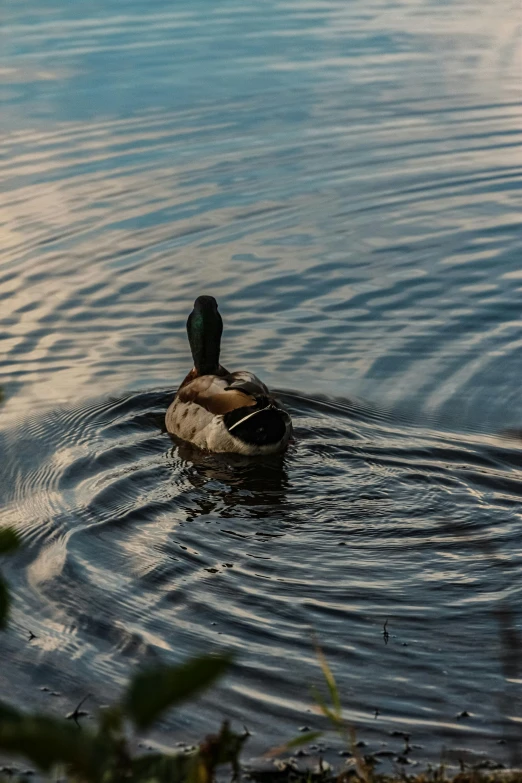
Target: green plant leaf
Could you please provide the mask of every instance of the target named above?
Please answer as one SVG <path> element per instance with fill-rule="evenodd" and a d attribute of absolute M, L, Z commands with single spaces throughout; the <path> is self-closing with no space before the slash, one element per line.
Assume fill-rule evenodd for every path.
<path fill-rule="evenodd" d="M 11 710 L 4 708 L 0 715 L 0 749 L 16 755 L 21 755 L 43 771 L 48 771 L 59 764 L 67 764 L 87 780 L 97 780 L 96 747 L 92 735 L 85 731 L 79 731 L 76 727 L 57 719 L 43 716 L 24 716 Z"/>
<path fill-rule="evenodd" d="M 0 555 L 8 553 L 17 549 L 20 544 L 20 539 L 16 531 L 11 528 L 8 527 L 0 529 Z M 0 577 L 0 630 L 3 630 L 6 626 L 8 618 L 10 603 L 10 597 L 8 587 L 4 580 Z"/>
<path fill-rule="evenodd" d="M 124 709 L 139 729 L 146 729 L 166 710 L 184 701 L 205 689 L 224 673 L 232 659 L 232 655 L 222 654 L 220 655 L 207 655 L 196 657 L 179 666 L 163 666 L 147 670 L 134 677 L 124 698 Z"/>
<path fill-rule="evenodd" d="M 13 722 L 23 720 L 23 714 L 18 711 L 14 708 L 0 701 L 0 726 L 3 721 L 9 721 Z"/>
<path fill-rule="evenodd" d="M 3 630 L 6 626 L 9 612 L 10 602 L 10 598 L 8 589 L 6 584 L 4 580 L 0 577 L 0 630 Z"/>
<path fill-rule="evenodd" d="M 0 529 L 0 554 L 6 554 L 17 549 L 20 545 L 20 537 L 14 529 L 8 527 Z"/>

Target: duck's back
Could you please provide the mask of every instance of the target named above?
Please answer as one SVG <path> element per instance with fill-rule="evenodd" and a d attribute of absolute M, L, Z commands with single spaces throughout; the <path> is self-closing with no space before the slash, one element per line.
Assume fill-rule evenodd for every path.
<path fill-rule="evenodd" d="M 165 421 L 168 432 L 184 440 L 190 441 L 200 448 L 220 452 L 233 452 L 247 454 L 263 454 L 279 451 L 285 448 L 291 435 L 291 424 L 289 415 L 274 399 L 259 378 L 252 373 L 245 371 L 230 373 L 220 367 L 220 374 L 199 376 L 193 371 L 186 377 L 167 412 Z"/>

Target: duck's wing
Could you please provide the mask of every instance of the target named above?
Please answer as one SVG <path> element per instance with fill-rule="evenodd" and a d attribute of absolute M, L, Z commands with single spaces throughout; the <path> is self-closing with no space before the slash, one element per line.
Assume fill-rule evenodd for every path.
<path fill-rule="evenodd" d="M 261 396 L 269 396 L 269 391 L 265 384 L 255 375 L 253 373 L 246 371 L 238 371 L 233 373 L 229 373 L 227 379 L 228 381 L 227 390 L 239 390 L 255 398 Z"/>
<path fill-rule="evenodd" d="M 187 379 L 178 391 L 177 398 L 180 402 L 191 403 L 200 406 L 214 415 L 223 415 L 238 408 L 256 406 L 259 395 L 266 395 L 268 391 L 262 382 L 253 374 L 246 372 L 238 372 L 222 376 L 208 375 L 196 377 L 191 380 Z"/>

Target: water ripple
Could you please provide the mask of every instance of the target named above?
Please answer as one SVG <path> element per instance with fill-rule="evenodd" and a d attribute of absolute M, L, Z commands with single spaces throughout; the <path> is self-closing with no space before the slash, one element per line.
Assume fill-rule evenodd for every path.
<path fill-rule="evenodd" d="M 522 465 L 518 446 L 498 436 L 460 436 L 412 426 L 353 402 L 314 400 L 283 394 L 296 422 L 297 441 L 286 457 L 258 460 L 201 454 L 188 445 L 175 448 L 157 424 L 172 392 L 144 393 L 33 417 L 23 426 L 33 445 L 33 470 L 20 476 L 10 492 L 31 514 L 20 513 L 17 526 L 30 545 L 24 556 L 28 567 L 11 575 L 22 601 L 16 617 L 33 615 L 37 635 L 45 641 L 51 626 L 61 677 L 84 681 L 99 700 L 137 663 L 159 654 L 179 660 L 187 653 L 219 644 L 241 653 L 227 686 L 235 695 L 229 714 L 257 726 L 255 715 L 260 715 L 263 742 L 302 722 L 311 703 L 300 687 L 303 680 L 318 681 L 311 632 L 318 634 L 339 679 L 349 717 L 372 742 L 377 738 L 372 712 L 377 704 L 382 714 L 380 730 L 409 730 L 435 750 L 432 737 L 455 739 L 463 727 L 449 720 L 463 703 L 477 715 L 478 724 L 468 727 L 493 749 L 504 722 L 492 699 L 502 684 L 500 671 L 485 682 L 478 676 L 488 656 L 497 655 L 497 628 L 491 609 L 520 597 L 512 575 L 521 566 L 517 543 L 522 523 L 519 507 L 522 483 Z M 484 645 L 471 662 L 462 650 L 479 631 Z M 13 461 L 25 446 L 18 429 L 7 439 Z M 382 623 L 389 618 L 391 645 L 382 648 Z M 224 694 L 220 693 L 206 705 L 212 716 Z M 401 671 L 401 700 L 393 673 Z M 192 728 L 203 717 L 189 710 Z"/>

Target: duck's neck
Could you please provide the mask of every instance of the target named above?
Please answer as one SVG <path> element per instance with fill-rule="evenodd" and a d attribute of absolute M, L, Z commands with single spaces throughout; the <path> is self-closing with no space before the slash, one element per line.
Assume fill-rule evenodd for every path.
<path fill-rule="evenodd" d="M 187 331 L 195 368 L 198 375 L 217 374 L 219 369 L 220 346 L 222 330 L 222 319 L 217 309 L 195 307 L 187 320 Z"/>

